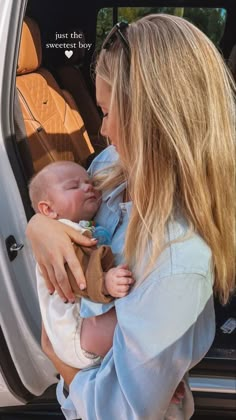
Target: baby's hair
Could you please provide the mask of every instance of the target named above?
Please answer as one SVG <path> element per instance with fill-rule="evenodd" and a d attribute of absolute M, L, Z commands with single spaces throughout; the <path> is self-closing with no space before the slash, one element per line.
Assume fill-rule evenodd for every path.
<path fill-rule="evenodd" d="M 29 190 L 29 195 L 31 202 L 31 206 L 37 214 L 38 210 L 38 202 L 43 198 L 47 198 L 47 192 L 46 185 L 45 181 L 47 177 L 46 175 L 48 172 L 47 167 L 44 167 L 41 171 L 34 175 L 31 179 L 28 186 Z"/>

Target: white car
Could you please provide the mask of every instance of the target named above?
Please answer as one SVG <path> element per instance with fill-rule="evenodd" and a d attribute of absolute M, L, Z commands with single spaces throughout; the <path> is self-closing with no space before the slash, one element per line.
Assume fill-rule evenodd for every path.
<path fill-rule="evenodd" d="M 136 15 L 164 9 L 168 12 L 179 13 L 191 19 L 217 43 L 236 76 L 236 0 L 153 0 L 149 2 L 152 7 L 147 8 L 144 0 L 136 0 L 135 7 L 133 0 L 97 0 L 80 2 L 76 0 L 0 0 L 0 195 L 0 367 L 0 418 L 25 419 L 63 418 L 55 396 L 55 387 L 58 380 L 57 373 L 51 363 L 43 353 L 40 346 L 41 320 L 36 291 L 35 272 L 35 262 L 25 232 L 27 222 L 33 214 L 28 195 L 27 183 L 32 174 L 51 160 L 75 158 L 86 165 L 107 143 L 98 133 L 100 117 L 94 101 L 94 87 L 90 77 L 90 66 L 94 52 L 105 33 L 120 16 L 130 19 L 135 10 Z M 216 314 L 217 330 L 214 343 L 204 360 L 190 372 L 190 383 L 195 396 L 196 413 L 193 418 L 211 418 L 219 419 L 236 418 L 236 311 L 235 298 L 224 308 L 216 302 Z M 34 50 L 30 37 L 34 33 L 37 39 Z M 65 120 L 60 116 L 65 111 Z"/>

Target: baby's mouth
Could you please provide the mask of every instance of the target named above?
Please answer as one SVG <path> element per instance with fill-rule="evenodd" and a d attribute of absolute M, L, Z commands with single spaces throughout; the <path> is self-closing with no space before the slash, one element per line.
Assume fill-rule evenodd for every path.
<path fill-rule="evenodd" d="M 97 202 L 97 197 L 94 195 L 92 195 L 85 200 L 96 200 Z"/>

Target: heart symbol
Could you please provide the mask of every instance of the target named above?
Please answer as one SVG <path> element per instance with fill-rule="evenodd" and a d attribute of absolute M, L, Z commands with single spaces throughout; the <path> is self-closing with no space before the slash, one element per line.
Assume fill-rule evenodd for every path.
<path fill-rule="evenodd" d="M 68 59 L 73 55 L 73 51 L 71 50 L 67 50 L 66 49 L 65 54 Z"/>

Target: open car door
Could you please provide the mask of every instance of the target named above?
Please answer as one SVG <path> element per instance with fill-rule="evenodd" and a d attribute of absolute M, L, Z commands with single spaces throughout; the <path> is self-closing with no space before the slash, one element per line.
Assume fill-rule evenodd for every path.
<path fill-rule="evenodd" d="M 34 273 L 35 262 L 25 236 L 26 216 L 19 190 L 24 184 L 17 156 L 14 152 L 14 146 L 15 140 L 14 127 L 12 119 L 13 111 L 16 64 L 17 57 L 15 52 L 20 40 L 21 27 L 26 5 L 26 1 L 0 0 L 0 37 L 1 45 L 0 78 L 1 109 L 0 120 L 0 312 L 0 406 L 21 405 L 40 395 L 51 385 L 57 381 L 55 370 L 40 348 L 40 337 L 41 325 Z M 11 164 L 13 164 L 16 171 L 14 176 Z M 10 165 L 9 156 L 12 160 Z"/>

